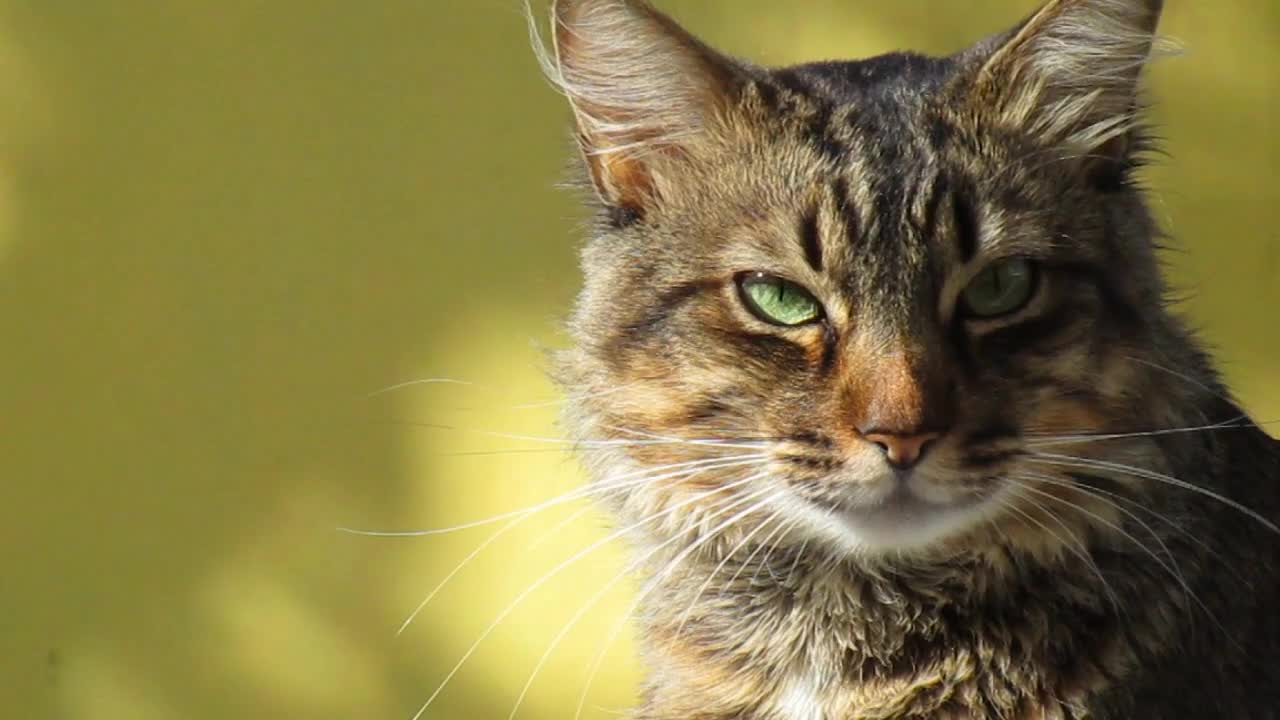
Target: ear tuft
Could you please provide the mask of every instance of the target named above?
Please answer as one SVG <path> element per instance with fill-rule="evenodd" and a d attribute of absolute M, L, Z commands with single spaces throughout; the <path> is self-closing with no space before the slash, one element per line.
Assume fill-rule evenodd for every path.
<path fill-rule="evenodd" d="M 608 207 L 625 209 L 629 216 L 642 217 L 661 197 L 668 161 L 704 133 L 726 104 L 737 80 L 736 67 L 642 0 L 556 0 L 552 10 L 554 56 L 549 56 L 540 42 L 536 42 L 543 68 L 550 81 L 567 97 L 574 112 L 579 143 L 596 190 Z"/>
<path fill-rule="evenodd" d="M 1122 155 L 1126 152 L 1128 138 L 1139 122 L 1139 79 L 1156 46 L 1155 31 L 1163 4 L 1161 0 L 1054 0 L 1014 30 L 987 60 L 978 74 L 977 87 L 980 103 L 995 110 L 1001 122 L 1024 130 L 1046 142 L 1061 144 L 1080 154 Z"/>

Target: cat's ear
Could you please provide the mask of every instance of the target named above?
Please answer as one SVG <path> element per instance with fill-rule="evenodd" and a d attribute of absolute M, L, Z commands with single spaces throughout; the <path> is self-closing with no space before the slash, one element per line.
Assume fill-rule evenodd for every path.
<path fill-rule="evenodd" d="M 591 179 L 601 199 L 611 207 L 639 217 L 661 199 L 673 161 L 705 132 L 734 94 L 739 75 L 734 63 L 715 52 L 642 0 L 556 0 L 552 9 L 555 57 L 548 65 L 548 75 L 569 99 L 575 115 L 577 134 Z"/>
<path fill-rule="evenodd" d="M 1130 131 L 1138 121 L 1140 76 L 1152 53 L 1163 0 L 1054 0 L 1008 34 L 989 51 L 977 75 L 975 91 L 980 108 L 995 113 L 997 122 L 1024 130 L 1046 142 L 1064 145 L 1076 153 L 1113 158 L 1125 155 Z"/>

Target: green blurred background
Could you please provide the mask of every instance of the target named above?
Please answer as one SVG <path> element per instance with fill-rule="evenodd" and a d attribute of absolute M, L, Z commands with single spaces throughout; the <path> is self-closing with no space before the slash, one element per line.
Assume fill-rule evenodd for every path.
<path fill-rule="evenodd" d="M 555 392 L 543 377 L 542 347 L 564 342 L 556 327 L 577 285 L 574 252 L 581 215 L 571 194 L 556 189 L 568 152 L 565 108 L 537 74 L 518 0 L 0 1 L 0 562 L 0 714 L 14 718 L 381 718 L 407 720 L 510 600 L 601 534 L 606 519 L 576 503 L 550 510 L 501 536 L 451 581 L 402 635 L 395 631 L 420 601 L 501 523 L 434 538 L 368 538 L 339 533 L 340 526 L 388 530 L 445 526 L 510 511 L 578 487 L 579 471 L 557 444 L 493 434 L 555 436 Z M 1156 114 L 1173 160 L 1149 171 L 1156 210 L 1182 249 L 1167 255 L 1171 274 L 1187 292 L 1186 310 L 1220 352 L 1228 378 L 1250 409 L 1264 419 L 1280 419 L 1280 239 L 1277 189 L 1280 2 L 1172 0 L 1164 28 L 1189 50 L 1153 71 Z M 945 52 L 1014 21 L 1031 7 L 1030 1 L 669 0 L 661 4 L 719 47 L 767 63 L 871 54 L 899 47 Z M 548 645 L 620 568 L 620 551 L 610 545 L 551 577 L 501 621 L 424 717 L 505 719 Z M 599 647 L 609 648 L 585 703 L 588 717 L 603 718 L 629 702 L 636 676 L 627 631 L 606 643 L 628 605 L 626 581 L 610 586 L 552 652 L 519 712 L 523 718 L 572 718 Z M 414 385 L 368 396 L 399 382 L 431 377 L 472 382 Z"/>

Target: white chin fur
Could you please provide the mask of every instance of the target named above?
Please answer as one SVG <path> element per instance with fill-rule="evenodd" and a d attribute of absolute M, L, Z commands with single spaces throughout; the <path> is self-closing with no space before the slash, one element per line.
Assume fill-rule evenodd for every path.
<path fill-rule="evenodd" d="M 850 554 L 862 555 L 924 550 L 942 546 L 948 541 L 988 521 L 999 506 L 997 497 L 969 503 L 957 503 L 950 493 L 939 491 L 928 483 L 921 483 L 930 490 L 918 491 L 908 482 L 906 495 L 911 501 L 905 505 L 884 507 L 873 504 L 846 511 L 829 510 L 798 498 L 785 498 L 786 511 L 799 517 L 808 528 L 823 541 Z"/>

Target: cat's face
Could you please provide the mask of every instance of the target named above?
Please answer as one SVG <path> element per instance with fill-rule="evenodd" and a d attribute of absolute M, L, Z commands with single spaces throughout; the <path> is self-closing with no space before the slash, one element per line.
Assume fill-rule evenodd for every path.
<path fill-rule="evenodd" d="M 1139 61 L 1149 51 L 1158 2 L 1058 1 L 1016 30 L 945 60 L 903 55 L 768 71 L 724 60 L 643 4 L 618 0 L 562 0 L 558 9 L 558 77 L 575 103 L 589 172 L 602 203 L 601 224 L 585 252 L 586 285 L 574 322 L 576 347 L 563 356 L 575 423 L 624 517 L 661 537 L 733 522 L 740 531 L 814 537 L 843 550 L 865 553 L 927 549 L 995 533 L 1053 533 L 1032 508 L 1070 502 L 1103 521 L 1109 507 L 1070 495 L 1068 469 L 1031 457 L 1040 441 L 1086 433 L 1119 432 L 1163 418 L 1135 417 L 1141 360 L 1161 311 L 1149 219 L 1128 174 L 1140 141 L 1133 114 Z"/>

